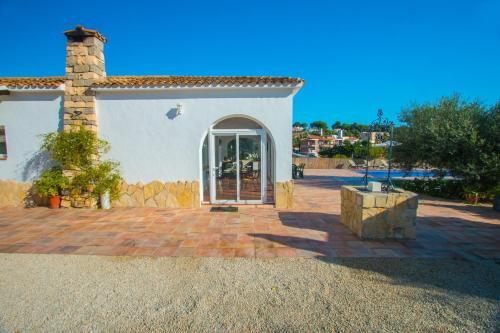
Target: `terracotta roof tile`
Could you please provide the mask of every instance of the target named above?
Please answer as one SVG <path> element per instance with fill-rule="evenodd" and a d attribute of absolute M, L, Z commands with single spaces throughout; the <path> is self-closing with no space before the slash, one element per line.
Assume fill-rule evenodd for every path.
<path fill-rule="evenodd" d="M 287 86 L 300 84 L 305 81 L 299 78 L 281 77 L 232 76 L 109 76 L 95 83 L 94 87 L 114 87 L 137 86 L 216 86 L 220 85 L 227 86 L 245 86 L 268 85 L 283 85 Z M 0 86 L 6 86 L 12 88 L 56 88 L 65 82 L 65 77 L 0 77 Z"/>
<path fill-rule="evenodd" d="M 330 141 L 334 141 L 336 139 L 325 137 L 320 136 L 312 134 L 311 134 L 306 137 L 302 139 L 301 140 L 301 141 L 314 140 Z"/>
<path fill-rule="evenodd" d="M 310 134 L 305 138 L 303 139 L 306 140 L 311 140 L 309 139 L 318 140 L 323 139 L 323 137 L 317 135 L 311 134 Z"/>
<path fill-rule="evenodd" d="M 296 85 L 304 82 L 301 78 L 279 77 L 267 77 L 245 76 L 110 76 L 95 83 L 94 86 L 99 87 L 139 86 L 214 86 L 219 85 L 230 86 L 251 85 Z"/>
<path fill-rule="evenodd" d="M 6 86 L 10 88 L 56 88 L 60 86 L 60 85 L 64 83 L 65 79 L 64 77 L 0 77 L 0 86 Z"/>

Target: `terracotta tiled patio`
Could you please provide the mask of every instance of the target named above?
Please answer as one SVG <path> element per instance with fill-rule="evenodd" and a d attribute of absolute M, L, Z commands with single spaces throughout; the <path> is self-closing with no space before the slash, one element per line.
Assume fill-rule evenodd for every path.
<path fill-rule="evenodd" d="M 190 210 L 141 208 L 103 210 L 64 210 L 6 208 L 0 209 L 0 253 L 46 253 L 69 254 L 174 256 L 259 257 L 406 257 L 488 259 L 500 260 L 500 215 L 489 208 L 468 206 L 460 203 L 429 198 L 421 198 L 417 226 L 418 239 L 414 241 L 361 241 L 340 223 L 340 187 L 349 177 L 358 176 L 347 170 L 306 170 L 305 179 L 296 181 L 295 209 L 291 210 L 278 210 L 268 206 L 241 206 L 238 213 L 211 213 L 208 206 Z"/>

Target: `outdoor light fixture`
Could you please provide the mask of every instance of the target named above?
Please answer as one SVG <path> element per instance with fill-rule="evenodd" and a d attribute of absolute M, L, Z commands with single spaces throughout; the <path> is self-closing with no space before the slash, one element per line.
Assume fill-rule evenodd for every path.
<path fill-rule="evenodd" d="M 176 116 L 180 116 L 182 113 L 183 109 L 183 105 L 180 103 L 179 102 L 176 106 Z"/>

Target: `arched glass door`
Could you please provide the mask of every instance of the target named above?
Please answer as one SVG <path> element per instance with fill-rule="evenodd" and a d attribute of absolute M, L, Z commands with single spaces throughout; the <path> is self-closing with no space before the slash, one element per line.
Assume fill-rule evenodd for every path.
<path fill-rule="evenodd" d="M 261 203 L 266 201 L 267 172 L 266 161 L 267 156 L 266 149 L 267 140 L 265 131 L 261 129 L 240 129 L 236 130 L 226 129 L 212 129 L 209 134 L 210 170 L 210 202 L 215 203 Z"/>

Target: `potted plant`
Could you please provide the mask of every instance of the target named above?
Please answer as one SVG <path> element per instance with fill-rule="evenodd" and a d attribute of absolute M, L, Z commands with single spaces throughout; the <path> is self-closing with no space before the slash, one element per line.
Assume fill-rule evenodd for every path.
<path fill-rule="evenodd" d="M 464 192 L 465 199 L 467 203 L 475 205 L 478 203 L 479 199 L 479 192 L 469 188 L 470 189 L 466 189 Z"/>
<path fill-rule="evenodd" d="M 102 209 L 109 209 L 111 201 L 117 199 L 119 196 L 119 191 L 121 179 L 121 176 L 118 170 L 118 163 L 107 161 L 103 161 L 85 170 L 75 177 L 72 183 L 72 185 L 75 189 L 86 190 L 99 201 Z M 88 191 L 91 187 L 92 191 Z"/>
<path fill-rule="evenodd" d="M 109 209 L 110 207 L 111 201 L 116 199 L 119 197 L 119 193 L 120 183 L 122 178 L 118 170 L 118 164 L 114 162 L 108 161 L 104 161 L 97 166 L 96 170 L 95 185 L 94 192 L 99 195 L 99 199 L 100 205 L 102 209 Z"/>
<path fill-rule="evenodd" d="M 57 168 L 52 168 L 54 169 L 44 171 L 39 180 L 34 181 L 34 188 L 36 192 L 42 197 L 48 198 L 49 203 L 49 207 L 53 209 L 60 207 L 61 199 L 61 192 L 69 187 L 69 182 L 68 178 L 63 175 L 61 169 Z"/>

